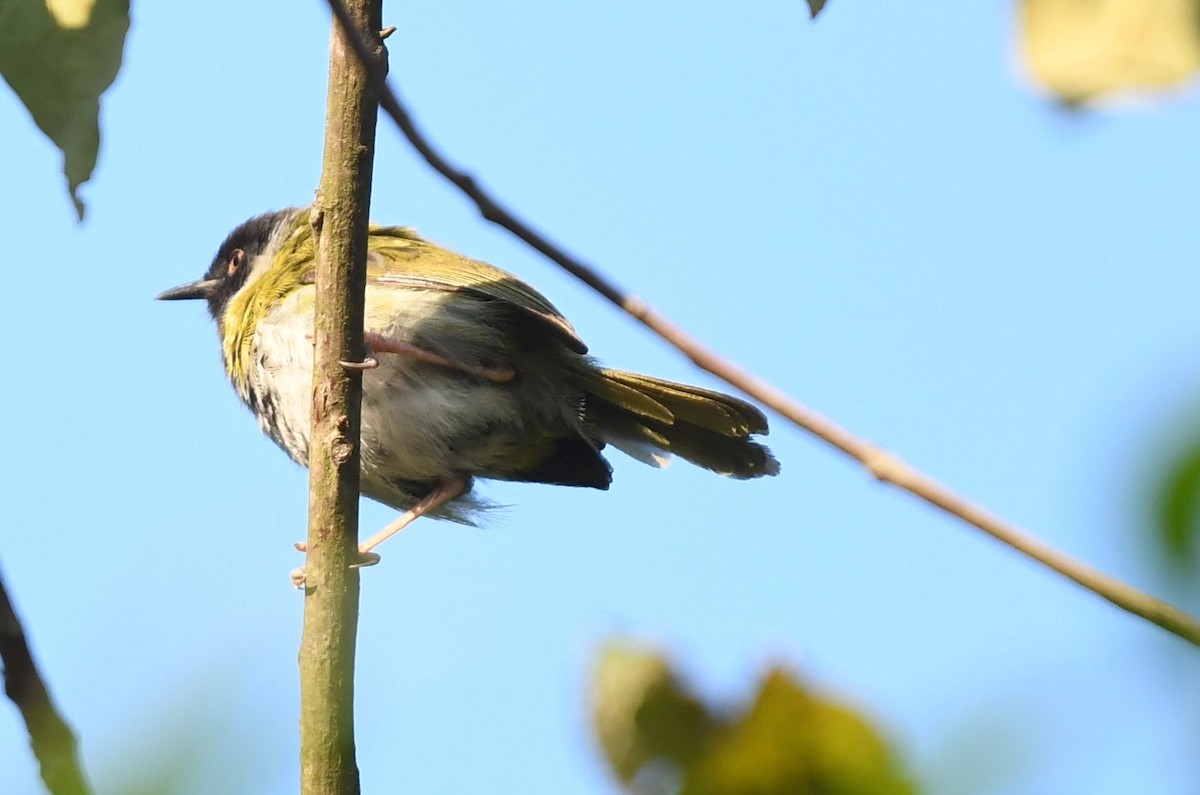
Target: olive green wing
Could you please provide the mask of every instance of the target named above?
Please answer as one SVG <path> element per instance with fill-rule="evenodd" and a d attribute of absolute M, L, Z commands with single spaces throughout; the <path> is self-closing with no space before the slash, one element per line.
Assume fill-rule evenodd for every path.
<path fill-rule="evenodd" d="M 587 347 L 564 316 L 541 294 L 511 274 L 481 261 L 474 260 L 422 239 L 414 230 L 406 227 L 373 227 L 369 238 L 368 281 L 375 286 L 404 286 L 469 293 L 482 299 L 502 302 L 554 335 L 575 353 L 586 354 Z"/>

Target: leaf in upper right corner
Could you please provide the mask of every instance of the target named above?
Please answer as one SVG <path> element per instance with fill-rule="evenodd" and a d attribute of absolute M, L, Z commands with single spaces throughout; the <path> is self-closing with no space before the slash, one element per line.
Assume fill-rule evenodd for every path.
<path fill-rule="evenodd" d="M 807 0 L 810 11 L 810 17 L 814 19 L 818 16 L 824 8 L 827 0 Z"/>
<path fill-rule="evenodd" d="M 1024 65 L 1032 80 L 1071 107 L 1115 96 L 1158 95 L 1190 83 L 1200 66 L 1200 0 L 1019 0 L 1019 45 Z"/>
<path fill-rule="evenodd" d="M 115 78 L 120 68 L 129 19 L 129 0 L 0 0 L 0 74 L 28 109 L 38 127 L 59 147 L 64 156 L 63 171 L 77 214 L 81 220 L 85 209 L 77 189 L 92 176 L 99 148 L 99 98 Z"/>
<path fill-rule="evenodd" d="M 888 742 L 856 709 L 808 688 L 781 668 L 768 674 L 753 705 L 724 734 L 688 776 L 680 795 L 914 795 L 917 791 Z"/>

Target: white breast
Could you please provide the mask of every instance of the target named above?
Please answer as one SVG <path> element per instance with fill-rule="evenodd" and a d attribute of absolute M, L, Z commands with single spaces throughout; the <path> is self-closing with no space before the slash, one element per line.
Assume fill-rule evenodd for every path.
<path fill-rule="evenodd" d="M 380 367 L 364 372 L 362 425 L 364 492 L 387 491 L 387 483 L 398 481 L 431 482 L 448 473 L 472 468 L 452 444 L 465 430 L 520 425 L 520 414 L 514 394 L 500 386 L 464 376 L 459 372 L 411 361 L 401 355 L 379 354 Z M 242 395 L 259 416 L 262 429 L 301 464 L 307 464 L 310 423 L 313 351 L 311 310 L 314 288 L 310 286 L 296 291 L 259 324 L 252 344 L 251 395 Z M 399 293 L 391 289 L 373 299 L 369 291 L 366 324 L 367 330 L 402 341 L 411 341 L 413 328 L 422 328 L 454 294 L 446 291 L 409 289 Z"/>

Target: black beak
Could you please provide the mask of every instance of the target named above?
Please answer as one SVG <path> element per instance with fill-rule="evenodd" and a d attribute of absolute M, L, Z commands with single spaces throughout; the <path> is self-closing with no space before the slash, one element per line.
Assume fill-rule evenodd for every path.
<path fill-rule="evenodd" d="M 220 284 L 220 280 L 214 279 L 204 279 L 174 287 L 157 296 L 155 300 L 171 300 L 204 299 L 209 298 Z"/>

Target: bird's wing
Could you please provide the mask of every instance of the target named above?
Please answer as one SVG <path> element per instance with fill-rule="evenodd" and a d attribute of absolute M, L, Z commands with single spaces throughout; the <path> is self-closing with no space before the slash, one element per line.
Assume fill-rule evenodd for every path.
<path fill-rule="evenodd" d="M 483 299 L 503 302 L 552 333 L 574 352 L 584 354 L 587 348 L 567 319 L 541 294 L 514 276 L 489 264 L 466 257 L 422 239 L 414 230 L 406 227 L 373 227 L 370 234 L 368 265 L 368 280 L 371 285 L 380 287 L 395 286 L 466 292 Z"/>

